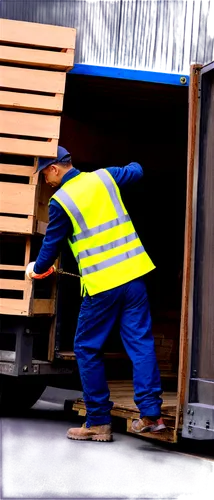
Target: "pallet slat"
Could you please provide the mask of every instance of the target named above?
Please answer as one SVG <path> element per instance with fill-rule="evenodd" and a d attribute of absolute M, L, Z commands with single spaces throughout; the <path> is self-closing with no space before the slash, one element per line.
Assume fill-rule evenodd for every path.
<path fill-rule="evenodd" d="M 35 171 L 35 167 L 33 165 L 32 167 L 28 166 L 21 165 L 7 164 L 0 164 L 0 174 L 12 175 L 19 176 L 24 176 L 31 177 Z"/>
<path fill-rule="evenodd" d="M 8 138 L 4 137 L 0 137 L 0 151 L 3 153 L 21 155 L 36 156 L 47 157 L 51 157 L 56 158 L 57 154 L 58 140 L 56 139 L 52 139 L 46 142 L 44 141 L 40 141 L 20 139 Z"/>
<path fill-rule="evenodd" d="M 63 106 L 63 94 L 56 94 L 55 96 L 37 95 L 17 92 L 9 91 L 0 91 L 0 106 L 9 108 L 18 109 L 34 110 L 46 112 L 54 112 L 61 113 Z"/>
<path fill-rule="evenodd" d="M 57 94 L 64 94 L 65 87 L 66 73 L 53 71 L 46 71 L 44 70 L 19 68 L 6 66 L 0 66 L 0 86 L 5 88 L 18 89 L 33 91 L 43 92 Z"/>
<path fill-rule="evenodd" d="M 72 28 L 51 25 L 20 21 L 17 21 L 5 19 L 1 19 L 0 24 L 0 40 L 6 42 L 18 44 L 47 47 L 66 49 L 74 49 L 75 47 L 76 30 Z"/>
<path fill-rule="evenodd" d="M 0 288 L 2 296 L 0 299 L 0 314 L 9 315 L 22 315 L 26 316 L 43 315 L 53 316 L 55 313 L 55 280 L 53 279 L 49 282 L 48 289 L 51 284 L 50 290 L 46 289 L 46 281 L 44 280 L 44 287 L 41 292 L 45 291 L 49 293 L 49 298 L 35 298 L 34 282 L 25 277 L 25 273 L 26 267 L 30 261 L 31 255 L 31 249 L 32 241 L 30 236 L 22 237 L 18 239 L 19 242 L 17 256 L 13 254 L 17 237 L 13 236 L 1 235 L 1 257 L 4 263 L 0 264 L 0 271 L 4 271 L 4 277 L 0 279 Z M 17 298 L 17 291 L 22 291 L 22 297 Z M 7 298 L 4 291 L 10 291 L 10 298 Z M 11 264 L 11 259 L 12 257 L 15 263 L 16 264 Z M 43 283 L 40 283 L 39 290 L 43 284 Z M 10 263 L 5 263 L 8 259 Z M 11 276 L 11 270 L 13 273 Z"/>
<path fill-rule="evenodd" d="M 42 115 L 12 111 L 5 111 L 0 110 L 0 134 L 6 134 L 17 135 L 51 139 L 59 139 L 60 117 L 56 116 Z"/>
<path fill-rule="evenodd" d="M 33 228 L 34 222 L 32 217 L 32 219 L 28 218 L 24 219 L 25 218 L 12 217 L 0 216 L 0 231 L 4 232 L 20 234 L 32 234 L 33 232 Z"/>
<path fill-rule="evenodd" d="M 0 289 L 7 290 L 20 290 L 25 291 L 28 285 L 25 280 L 20 280 L 4 279 L 0 279 Z"/>
<path fill-rule="evenodd" d="M 74 61 L 74 50 L 72 49 L 68 52 L 61 52 L 42 50 L 26 48 L 15 47 L 5 46 L 0 46 L 0 61 L 25 65 L 36 66 L 42 66 L 49 67 L 57 69 L 65 70 L 73 67 Z"/>
<path fill-rule="evenodd" d="M 13 214 L 32 215 L 34 214 L 35 192 L 36 189 L 34 185 L 21 184 L 15 183 L 0 182 L 0 213 Z"/>
<path fill-rule="evenodd" d="M 134 414 L 134 418 L 139 418 L 139 411 L 133 400 L 134 396 L 133 386 L 132 381 L 121 381 L 115 380 L 117 381 L 109 381 L 110 398 L 114 403 L 113 410 L 119 412 L 125 413 L 127 416 L 127 411 L 129 416 Z M 177 400 L 177 393 L 173 392 L 164 392 L 162 395 L 163 400 L 162 409 L 162 414 L 171 415 L 169 416 L 175 417 L 176 406 Z M 84 401 L 81 399 L 75 402 L 76 408 L 84 409 L 85 409 Z"/>
<path fill-rule="evenodd" d="M 25 266 L 18 265 L 14 265 L 0 264 L 0 271 L 22 271 L 24 272 L 26 268 Z"/>
<path fill-rule="evenodd" d="M 34 299 L 32 305 L 32 314 L 35 315 L 43 314 L 54 315 L 55 311 L 55 299 Z"/>
<path fill-rule="evenodd" d="M 29 301 L 22 300 L 16 299 L 10 299 L 0 298 L 0 314 L 9 315 L 24 315 L 24 316 L 28 315 L 29 309 Z"/>

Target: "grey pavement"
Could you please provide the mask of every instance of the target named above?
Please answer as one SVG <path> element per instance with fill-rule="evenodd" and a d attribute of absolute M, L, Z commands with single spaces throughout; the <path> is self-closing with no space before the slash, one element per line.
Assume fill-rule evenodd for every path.
<path fill-rule="evenodd" d="M 59 389 L 48 388 L 32 410 L 20 417 L 12 417 L 2 418 L 2 499 L 14 498 L 37 499 L 44 498 L 54 500 L 60 498 L 72 499 L 83 498 L 93 499 L 98 498 L 148 499 L 209 500 L 214 499 L 214 462 L 212 458 L 206 459 L 184 453 L 179 453 L 169 446 L 117 432 L 114 433 L 114 442 L 108 443 L 74 441 L 66 439 L 66 432 L 71 423 L 63 409 L 64 398 L 74 399 L 81 394 Z M 79 421 L 74 419 L 73 426 L 80 426 Z"/>

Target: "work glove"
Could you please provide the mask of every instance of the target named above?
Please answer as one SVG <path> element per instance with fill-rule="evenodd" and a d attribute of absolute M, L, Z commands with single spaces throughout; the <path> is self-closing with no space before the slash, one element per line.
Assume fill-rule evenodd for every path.
<path fill-rule="evenodd" d="M 31 262 L 27 265 L 25 273 L 27 278 L 31 279 L 36 276 L 36 273 L 32 270 L 34 269 L 35 261 L 33 262 Z"/>
<path fill-rule="evenodd" d="M 41 274 L 37 274 L 33 271 L 35 263 L 35 260 L 34 262 L 30 262 L 26 268 L 26 276 L 30 279 L 34 278 L 35 279 L 42 279 L 46 277 L 55 272 L 56 272 L 56 267 L 53 265 L 49 268 L 47 272 Z"/>

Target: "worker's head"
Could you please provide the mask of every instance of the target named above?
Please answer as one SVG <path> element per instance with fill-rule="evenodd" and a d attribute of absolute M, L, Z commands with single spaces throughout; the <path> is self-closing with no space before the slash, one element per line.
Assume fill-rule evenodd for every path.
<path fill-rule="evenodd" d="M 72 168 L 72 162 L 70 153 L 64 148 L 60 146 L 58 146 L 57 154 L 57 158 L 39 158 L 38 165 L 36 172 L 42 172 L 45 178 L 46 183 L 54 187 L 60 186 L 62 178 L 66 172 Z"/>

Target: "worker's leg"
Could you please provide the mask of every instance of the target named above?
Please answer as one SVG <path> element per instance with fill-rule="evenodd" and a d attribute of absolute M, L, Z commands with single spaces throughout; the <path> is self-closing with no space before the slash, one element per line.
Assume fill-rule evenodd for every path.
<path fill-rule="evenodd" d="M 161 386 L 160 376 L 156 358 L 154 342 L 151 326 L 151 319 L 146 287 L 143 278 L 139 278 L 126 284 L 124 291 L 124 305 L 121 320 L 121 335 L 126 351 L 133 363 L 133 370 L 134 400 L 140 411 L 141 418 L 145 416 L 154 417 L 160 417 L 162 400 L 159 395 L 162 393 Z"/>
<path fill-rule="evenodd" d="M 100 293 L 91 297 L 87 295 L 83 300 L 80 311 L 74 345 L 74 350 L 77 359 L 83 390 L 84 400 L 87 411 L 87 427 L 96 425 L 109 424 L 111 420 L 110 413 L 113 403 L 109 401 L 109 389 L 106 381 L 104 365 L 101 349 L 111 330 L 118 315 L 121 302 L 120 298 L 122 294 L 121 287 L 116 289 Z"/>

